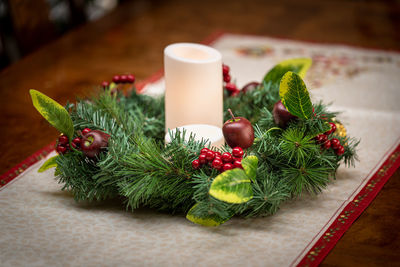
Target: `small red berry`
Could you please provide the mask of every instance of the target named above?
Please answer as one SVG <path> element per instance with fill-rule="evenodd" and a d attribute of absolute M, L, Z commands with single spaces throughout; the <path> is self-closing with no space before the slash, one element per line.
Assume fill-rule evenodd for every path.
<path fill-rule="evenodd" d="M 62 145 L 58 145 L 56 148 L 57 153 L 60 154 L 64 154 L 67 150 L 67 148 L 66 147 Z"/>
<path fill-rule="evenodd" d="M 330 122 L 329 122 L 331 129 L 326 132 L 325 131 L 325 135 L 328 135 L 336 131 L 336 125 L 334 123 Z"/>
<path fill-rule="evenodd" d="M 241 162 L 241 159 L 236 159 L 233 164 L 235 168 L 242 168 L 243 169 Z"/>
<path fill-rule="evenodd" d="M 202 148 L 200 152 L 200 154 L 204 154 L 208 152 L 210 150 L 207 148 Z"/>
<path fill-rule="evenodd" d="M 217 156 L 221 157 L 222 155 L 220 152 L 216 151 L 214 151 L 216 158 Z"/>
<path fill-rule="evenodd" d="M 333 134 L 336 130 L 336 124 L 331 122 L 329 123 L 331 126 L 332 132 Z"/>
<path fill-rule="evenodd" d="M 229 83 L 231 81 L 231 77 L 228 73 L 226 76 L 225 74 L 223 78 L 224 82 Z"/>
<path fill-rule="evenodd" d="M 214 159 L 214 160 L 218 159 L 222 161 L 223 161 L 222 157 L 217 155 L 216 155 Z"/>
<path fill-rule="evenodd" d="M 327 140 L 327 136 L 325 134 L 321 134 L 317 136 L 316 139 L 317 143 L 322 144 Z"/>
<path fill-rule="evenodd" d="M 322 145 L 324 149 L 329 149 L 331 146 L 331 141 L 330 140 L 326 140 L 323 144 L 324 145 Z"/>
<path fill-rule="evenodd" d="M 72 147 L 76 149 L 78 146 L 77 144 L 72 142 L 71 145 Z"/>
<path fill-rule="evenodd" d="M 237 158 L 241 158 L 242 157 L 244 153 L 242 148 L 240 147 L 236 147 L 232 149 L 232 155 Z"/>
<path fill-rule="evenodd" d="M 222 154 L 222 160 L 227 163 L 232 162 L 233 158 L 231 154 L 228 152 L 226 152 Z"/>
<path fill-rule="evenodd" d="M 215 157 L 215 155 L 213 151 L 209 151 L 206 153 L 206 157 L 207 161 L 212 161 Z"/>
<path fill-rule="evenodd" d="M 340 156 L 344 154 L 345 150 L 345 148 L 341 145 L 339 145 L 339 146 L 335 151 L 338 156 Z"/>
<path fill-rule="evenodd" d="M 340 145 L 340 141 L 336 138 L 332 138 L 331 141 L 331 145 L 334 150 L 338 149 L 338 148 Z"/>
<path fill-rule="evenodd" d="M 128 82 L 127 75 L 121 75 L 120 78 L 120 82 L 123 83 L 127 83 Z"/>
<path fill-rule="evenodd" d="M 64 135 L 60 135 L 58 139 L 58 143 L 62 145 L 64 145 L 68 144 L 69 140 L 67 136 L 63 134 Z"/>
<path fill-rule="evenodd" d="M 228 170 L 233 169 L 234 166 L 230 163 L 225 163 L 222 168 L 223 172 L 224 171 Z"/>
<path fill-rule="evenodd" d="M 223 75 L 225 76 L 229 74 L 230 69 L 228 65 L 223 64 L 222 67 L 223 71 Z"/>
<path fill-rule="evenodd" d="M 240 157 L 241 158 L 237 157 L 233 157 L 232 162 L 237 161 L 235 160 L 240 160 L 241 162 L 242 158 Z"/>
<path fill-rule="evenodd" d="M 109 85 L 109 82 L 105 81 L 104 80 L 101 84 L 101 86 L 104 88 L 102 89 L 106 89 Z"/>
<path fill-rule="evenodd" d="M 78 144 L 76 145 L 80 144 L 81 140 L 81 138 L 79 137 L 77 137 L 73 139 L 72 142 L 73 143 Z"/>
<path fill-rule="evenodd" d="M 90 128 L 86 128 L 82 130 L 82 134 L 83 136 L 92 131 L 91 130 Z"/>
<path fill-rule="evenodd" d="M 207 162 L 206 155 L 207 154 L 200 154 L 198 159 L 200 163 L 201 164 L 205 164 Z"/>
<path fill-rule="evenodd" d="M 194 169 L 198 169 L 200 166 L 200 161 L 197 159 L 192 161 L 192 166 Z"/>
<path fill-rule="evenodd" d="M 212 167 L 219 170 L 223 165 L 223 161 L 220 159 L 214 159 L 212 162 Z"/>
<path fill-rule="evenodd" d="M 121 77 L 119 75 L 115 75 L 112 80 L 114 83 L 120 83 L 121 81 Z"/>
<path fill-rule="evenodd" d="M 232 83 L 228 83 L 225 85 L 225 89 L 232 93 L 233 92 L 238 90 L 236 85 Z"/>
<path fill-rule="evenodd" d="M 235 97 L 240 94 L 241 91 L 240 90 L 236 90 L 232 92 L 231 92 L 230 96 L 233 97 Z"/>
<path fill-rule="evenodd" d="M 128 75 L 127 76 L 127 82 L 130 83 L 134 83 L 135 81 L 135 76 L 130 74 Z"/>

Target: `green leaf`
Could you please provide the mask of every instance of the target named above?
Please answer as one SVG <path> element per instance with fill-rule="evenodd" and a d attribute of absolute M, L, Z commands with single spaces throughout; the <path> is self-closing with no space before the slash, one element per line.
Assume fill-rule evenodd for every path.
<path fill-rule="evenodd" d="M 60 156 L 59 155 L 55 155 L 57 156 L 54 156 L 50 158 L 39 168 L 38 172 L 41 173 L 51 168 L 56 167 L 57 167 L 56 159 Z"/>
<path fill-rule="evenodd" d="M 312 63 L 312 60 L 309 58 L 297 58 L 295 59 L 291 59 L 282 61 L 273 67 L 265 76 L 263 80 L 266 82 L 271 81 L 274 83 L 280 82 L 281 79 L 286 72 L 291 71 L 296 73 L 300 75 L 300 77 L 304 78 L 308 70 Z"/>
<path fill-rule="evenodd" d="M 38 91 L 31 89 L 30 93 L 32 100 L 34 106 L 43 117 L 54 127 L 59 131 L 67 135 L 70 139 L 73 137 L 74 129 L 73 123 L 68 112 L 67 112 L 65 108 L 55 101 L 47 96 L 43 94 Z"/>
<path fill-rule="evenodd" d="M 307 89 L 305 84 L 299 75 L 295 73 L 288 71 L 282 78 L 280 84 L 279 92 L 281 100 L 283 104 L 289 112 L 293 115 L 303 119 L 307 119 L 311 117 L 313 112 L 312 109 L 312 103 Z"/>
<path fill-rule="evenodd" d="M 196 203 L 189 211 L 186 216 L 187 219 L 192 222 L 198 224 L 211 227 L 212 226 L 217 226 L 224 223 L 230 219 L 232 217 L 226 218 L 222 218 L 219 216 L 215 214 L 207 214 L 201 215 L 195 214 L 199 212 L 199 203 Z"/>
<path fill-rule="evenodd" d="M 242 169 L 237 168 L 230 170 L 226 171 L 217 176 L 213 181 L 210 187 L 209 194 L 215 198 L 219 200 L 224 201 L 228 203 L 235 203 L 237 204 L 246 202 L 253 197 L 253 193 L 250 179 Z"/>
<path fill-rule="evenodd" d="M 258 158 L 255 156 L 246 156 L 242 161 L 242 165 L 245 172 L 248 178 L 249 178 L 253 181 L 255 180 L 256 176 L 257 167 L 258 163 Z"/>

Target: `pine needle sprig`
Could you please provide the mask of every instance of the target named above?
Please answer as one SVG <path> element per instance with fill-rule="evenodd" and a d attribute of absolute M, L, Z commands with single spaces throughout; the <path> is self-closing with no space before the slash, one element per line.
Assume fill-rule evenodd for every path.
<path fill-rule="evenodd" d="M 360 140 L 355 138 L 344 137 L 340 136 L 333 136 L 339 139 L 340 143 L 344 146 L 345 150 L 344 154 L 343 155 L 339 157 L 338 161 L 340 161 L 343 159 L 344 162 L 347 167 L 351 166 L 353 167 L 355 166 L 355 162 L 359 160 L 358 157 L 356 149 L 360 142 Z"/>
<path fill-rule="evenodd" d="M 280 147 L 284 156 L 287 157 L 289 162 L 294 160 L 296 166 L 304 165 L 307 158 L 312 157 L 320 151 L 320 146 L 315 143 L 312 136 L 305 134 L 305 128 L 295 127 L 297 128 L 289 128 L 284 131 L 282 135 L 282 141 Z"/>
<path fill-rule="evenodd" d="M 260 118 L 258 122 L 257 123 L 258 126 L 263 129 L 269 129 L 275 127 L 276 127 L 273 116 L 271 111 L 270 111 L 265 107 L 260 110 Z"/>
<path fill-rule="evenodd" d="M 103 200 L 115 197 L 118 195 L 118 191 L 117 187 L 104 185 L 98 183 L 95 177 L 99 170 L 96 161 L 87 158 L 80 153 L 72 152 L 57 158 L 57 177 L 58 182 L 63 184 L 62 190 L 67 190 L 72 193 L 76 201 L 90 201 L 97 200 L 95 201 Z"/>
<path fill-rule="evenodd" d="M 121 194 L 127 198 L 128 206 L 134 209 L 142 205 L 154 207 L 161 209 L 166 209 L 173 212 L 187 210 L 193 204 L 192 199 L 194 190 L 190 184 L 193 173 L 191 163 L 196 156 L 194 152 L 200 150 L 201 147 L 205 145 L 205 141 L 196 142 L 192 136 L 187 142 L 182 138 L 181 133 L 177 132 L 173 137 L 170 143 L 165 146 L 156 142 L 152 139 L 147 139 L 143 136 L 135 136 L 134 141 L 137 148 L 137 153 L 132 153 L 121 160 L 125 167 L 121 170 L 116 172 L 118 176 L 125 177 L 119 184 L 121 189 Z"/>
<path fill-rule="evenodd" d="M 295 127 L 303 127 L 307 129 L 307 134 L 311 136 L 315 136 L 323 133 L 331 129 L 328 122 L 332 122 L 332 121 L 340 112 L 332 112 L 328 110 L 329 105 L 325 105 L 320 101 L 313 105 L 314 109 L 313 116 L 307 120 L 297 120 L 290 124 Z"/>
<path fill-rule="evenodd" d="M 282 176 L 287 182 L 290 188 L 290 192 L 295 196 L 300 196 L 302 193 L 307 192 L 315 195 L 321 192 L 328 184 L 330 180 L 331 174 L 333 170 L 327 166 L 321 165 L 319 161 L 315 160 L 311 160 L 305 163 L 305 165 L 297 167 L 298 166 L 289 166 L 285 168 L 282 168 Z"/>
<path fill-rule="evenodd" d="M 280 152 L 279 146 L 281 142 L 280 141 L 278 137 L 277 139 L 277 135 L 281 133 L 282 129 L 278 128 L 271 128 L 267 130 L 264 130 L 261 128 L 256 124 L 254 127 L 255 135 L 255 142 L 251 148 L 249 149 L 252 151 L 256 152 L 257 154 L 267 156 L 276 154 Z"/>
<path fill-rule="evenodd" d="M 214 171 L 210 174 L 201 170 L 194 175 L 191 183 L 195 191 L 193 193 L 193 199 L 198 205 L 195 211 L 194 210 L 194 215 L 201 217 L 207 216 L 214 215 L 221 218 L 230 218 L 235 213 L 234 208 L 240 206 L 236 204 L 230 204 L 216 199 L 208 194 L 209 189 L 213 180 L 215 176 L 216 172 Z"/>
<path fill-rule="evenodd" d="M 230 109 L 235 111 L 235 115 L 247 118 L 250 122 L 255 123 L 261 118 L 261 111 L 264 107 L 271 110 L 275 102 L 279 100 L 279 84 L 277 85 L 270 82 L 264 82 L 258 89 L 244 93 L 240 93 L 237 97 L 224 97 L 224 119 L 225 121 L 231 118 L 230 113 L 226 110 Z"/>
<path fill-rule="evenodd" d="M 271 172 L 270 173 L 266 172 L 262 178 L 260 178 L 253 182 L 252 186 L 254 195 L 252 199 L 248 202 L 248 205 L 244 213 L 246 217 L 263 216 L 271 215 L 276 213 L 282 203 L 291 197 L 290 189 L 285 181 L 278 175 Z"/>

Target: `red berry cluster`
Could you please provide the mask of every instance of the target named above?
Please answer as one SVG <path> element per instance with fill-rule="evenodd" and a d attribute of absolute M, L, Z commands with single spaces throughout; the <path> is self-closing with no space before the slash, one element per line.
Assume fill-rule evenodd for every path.
<path fill-rule="evenodd" d="M 226 152 L 222 154 L 219 152 L 211 150 L 207 148 L 203 148 L 200 152 L 198 159 L 192 161 L 192 166 L 194 169 L 198 169 L 203 166 L 209 164 L 207 165 L 222 172 L 228 170 L 236 168 L 242 168 L 242 163 L 241 165 L 242 158 L 244 154 L 243 149 L 239 147 L 232 148 L 232 153 Z"/>
<path fill-rule="evenodd" d="M 58 141 L 56 146 L 56 150 L 58 154 L 64 154 L 70 151 L 71 150 L 69 142 L 69 138 L 65 135 L 63 134 L 59 136 Z M 76 149 L 78 149 L 80 145 L 81 139 L 80 137 L 77 137 L 72 140 L 71 145 Z"/>
<path fill-rule="evenodd" d="M 112 81 L 117 84 L 122 84 L 126 83 L 133 84 L 135 81 L 135 76 L 130 74 L 126 75 L 117 75 L 113 76 L 113 77 Z M 103 81 L 101 85 L 104 89 L 109 88 L 107 87 L 111 84 L 107 81 Z"/>
<path fill-rule="evenodd" d="M 321 144 L 321 148 L 324 149 L 328 149 L 332 148 L 335 151 L 336 155 L 340 156 L 344 154 L 345 150 L 345 148 L 341 145 L 339 140 L 336 138 L 328 139 L 329 136 L 336 131 L 336 126 L 334 123 L 330 122 L 331 129 L 324 133 L 316 136 L 315 139 L 318 144 Z"/>
<path fill-rule="evenodd" d="M 57 141 L 56 150 L 58 154 L 64 154 L 70 151 L 71 150 L 68 136 L 67 136 L 63 134 L 61 135 L 60 135 Z M 79 137 L 77 137 L 72 140 L 71 144 L 73 148 L 78 149 L 80 148 L 81 138 Z M 87 128 L 86 128 L 82 130 L 82 135 L 84 135 L 91 131 L 91 129 Z"/>
<path fill-rule="evenodd" d="M 240 91 L 235 84 L 230 82 L 231 81 L 231 77 L 229 73 L 230 71 L 230 67 L 224 64 L 223 64 L 222 68 L 223 72 L 223 79 L 225 83 L 225 88 L 228 92 L 230 96 L 235 96 L 239 94 L 240 92 Z"/>

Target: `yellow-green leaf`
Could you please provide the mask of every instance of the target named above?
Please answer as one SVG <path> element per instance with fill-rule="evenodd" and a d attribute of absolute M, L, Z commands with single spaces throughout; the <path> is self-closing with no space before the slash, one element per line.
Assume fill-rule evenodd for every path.
<path fill-rule="evenodd" d="M 186 216 L 187 219 L 192 222 L 198 224 L 205 226 L 214 227 L 212 226 L 217 226 L 224 223 L 230 219 L 232 217 L 226 218 L 222 218 L 218 216 L 215 214 L 203 214 L 199 215 L 199 203 L 197 203 L 190 209 Z"/>
<path fill-rule="evenodd" d="M 65 108 L 55 101 L 47 96 L 43 94 L 38 91 L 31 89 L 30 93 L 32 100 L 34 106 L 43 117 L 54 127 L 59 131 L 67 135 L 70 139 L 73 137 L 74 129 L 72 120 L 69 114 Z"/>
<path fill-rule="evenodd" d="M 311 58 L 296 58 L 294 59 L 290 59 L 282 61 L 276 65 L 265 75 L 264 80 L 265 82 L 272 81 L 272 83 L 275 83 L 280 82 L 281 79 L 286 72 L 291 71 L 296 73 L 300 75 L 300 77 L 304 78 L 310 66 L 311 66 L 312 62 Z"/>
<path fill-rule="evenodd" d="M 312 103 L 310 98 L 309 93 L 304 82 L 298 74 L 289 71 L 281 79 L 279 92 L 282 103 L 291 114 L 300 118 L 307 119 L 312 116 Z"/>
<path fill-rule="evenodd" d="M 256 177 L 256 173 L 258 164 L 258 158 L 255 156 L 248 156 L 244 158 L 243 157 L 242 164 L 243 168 L 248 178 L 250 178 L 253 182 Z"/>
<path fill-rule="evenodd" d="M 57 165 L 56 161 L 57 157 L 60 157 L 57 155 L 55 156 L 54 156 L 50 158 L 39 168 L 38 172 L 40 173 L 45 171 L 51 168 L 56 167 L 57 167 Z"/>
<path fill-rule="evenodd" d="M 210 187 L 209 194 L 215 198 L 219 200 L 224 201 L 228 203 L 235 203 L 237 204 L 246 202 L 253 197 L 253 193 L 250 179 L 242 169 L 237 168 L 230 170 L 226 171 L 218 175 L 213 181 Z"/>

